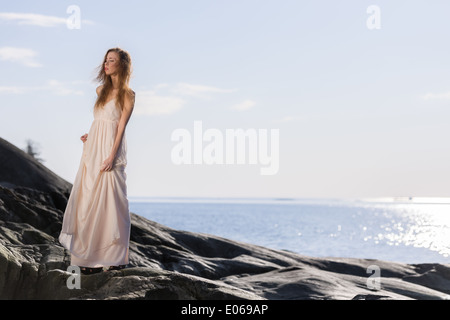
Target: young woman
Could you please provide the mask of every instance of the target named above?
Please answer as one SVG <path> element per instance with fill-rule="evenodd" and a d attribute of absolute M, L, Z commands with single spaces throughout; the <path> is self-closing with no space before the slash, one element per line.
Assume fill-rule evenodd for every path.
<path fill-rule="evenodd" d="M 97 89 L 97 98 L 94 108 L 94 119 L 88 134 L 84 134 L 81 138 L 83 142 L 83 151 L 81 161 L 65 211 L 59 241 L 71 254 L 71 264 L 79 266 L 84 274 L 99 272 L 105 268 L 109 270 L 124 268 L 128 263 L 128 255 L 130 231 L 130 216 L 128 204 L 125 167 L 127 163 L 127 155 L 125 132 L 126 127 L 134 108 L 135 94 L 129 87 L 129 83 L 131 72 L 131 58 L 127 52 L 119 48 L 112 48 L 107 51 L 103 63 L 99 68 L 97 79 L 101 84 Z"/>

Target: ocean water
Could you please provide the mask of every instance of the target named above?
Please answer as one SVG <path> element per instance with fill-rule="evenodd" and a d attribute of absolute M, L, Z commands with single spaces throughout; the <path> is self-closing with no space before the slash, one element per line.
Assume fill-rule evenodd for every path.
<path fill-rule="evenodd" d="M 275 249 L 287 250 L 312 257 L 344 257 L 377 259 L 407 263 L 450 263 L 450 199 L 434 198 L 394 199 L 396 198 L 339 200 L 331 199 L 231 199 L 173 198 L 130 198 L 130 211 L 149 219 L 175 229 L 209 234 Z"/>

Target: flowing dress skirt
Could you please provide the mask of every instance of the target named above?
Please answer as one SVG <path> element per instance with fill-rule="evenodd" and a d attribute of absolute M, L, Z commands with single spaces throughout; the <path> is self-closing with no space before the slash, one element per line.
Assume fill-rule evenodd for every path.
<path fill-rule="evenodd" d="M 126 163 L 126 145 L 125 134 L 116 156 L 112 170 L 104 172 L 100 171 L 103 161 L 109 156 L 116 136 L 119 115 L 113 103 L 105 104 L 103 109 L 94 113 L 94 121 L 89 131 L 88 138 L 83 147 L 83 154 L 64 215 L 62 230 L 59 239 L 60 243 L 71 252 L 71 264 L 86 267 L 99 267 L 124 265 L 128 264 L 128 257 L 130 230 L 130 216 L 127 195 L 126 175 L 125 171 Z"/>

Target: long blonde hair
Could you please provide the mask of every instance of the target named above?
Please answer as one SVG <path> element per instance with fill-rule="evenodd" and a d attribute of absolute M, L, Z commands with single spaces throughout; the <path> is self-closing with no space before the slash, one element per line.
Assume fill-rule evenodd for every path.
<path fill-rule="evenodd" d="M 109 95 L 113 87 L 111 76 L 106 75 L 104 67 L 107 58 L 108 52 L 116 52 L 119 56 L 119 69 L 118 73 L 119 85 L 116 101 L 120 109 L 123 110 L 125 97 L 127 95 L 134 96 L 134 92 L 129 88 L 129 83 L 132 71 L 131 59 L 130 54 L 126 51 L 120 48 L 116 47 L 117 48 L 112 48 L 107 51 L 104 57 L 103 62 L 97 69 L 98 70 L 98 74 L 95 79 L 103 85 L 102 89 L 97 98 L 94 108 L 98 108 L 103 106 L 107 101 Z"/>

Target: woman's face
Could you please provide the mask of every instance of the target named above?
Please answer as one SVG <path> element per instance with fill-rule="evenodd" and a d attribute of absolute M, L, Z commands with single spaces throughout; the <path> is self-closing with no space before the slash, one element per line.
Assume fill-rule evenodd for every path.
<path fill-rule="evenodd" d="M 104 67 L 106 75 L 110 75 L 109 76 L 114 74 L 118 71 L 119 67 L 119 56 L 116 52 L 112 51 L 110 51 L 107 55 L 105 63 L 104 62 Z"/>

